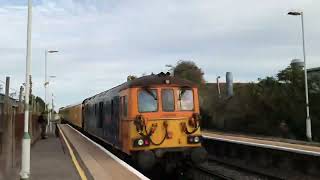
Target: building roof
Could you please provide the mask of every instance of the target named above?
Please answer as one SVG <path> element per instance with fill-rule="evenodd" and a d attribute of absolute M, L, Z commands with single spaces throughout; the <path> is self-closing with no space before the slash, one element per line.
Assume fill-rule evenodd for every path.
<path fill-rule="evenodd" d="M 18 101 L 15 99 L 11 97 L 9 97 L 9 100 L 12 104 L 12 106 L 17 106 Z M 0 104 L 4 103 L 5 94 L 0 93 Z"/>
<path fill-rule="evenodd" d="M 315 67 L 317 68 L 312 68 L 306 70 L 309 72 L 320 72 L 320 67 Z"/>

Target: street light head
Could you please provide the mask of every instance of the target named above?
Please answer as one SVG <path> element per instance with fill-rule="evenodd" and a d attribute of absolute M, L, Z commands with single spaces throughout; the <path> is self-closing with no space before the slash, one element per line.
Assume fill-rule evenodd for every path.
<path fill-rule="evenodd" d="M 289 14 L 288 15 L 298 16 L 302 14 L 302 12 L 296 12 L 292 11 L 287 13 Z"/>
<path fill-rule="evenodd" d="M 51 53 L 56 53 L 60 51 L 55 50 L 49 50 L 46 52 Z"/>

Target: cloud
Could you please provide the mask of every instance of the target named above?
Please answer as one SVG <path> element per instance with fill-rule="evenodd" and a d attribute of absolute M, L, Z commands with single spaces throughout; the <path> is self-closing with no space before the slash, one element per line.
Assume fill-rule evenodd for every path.
<path fill-rule="evenodd" d="M 179 59 L 194 60 L 204 71 L 206 80 L 210 82 L 215 80 L 217 75 L 223 75 L 227 71 L 233 71 L 235 81 L 253 81 L 260 77 L 272 75 L 289 64 L 292 58 L 301 58 L 301 34 L 299 17 L 286 16 L 287 11 L 293 9 L 300 9 L 305 11 L 306 42 L 309 67 L 320 65 L 318 61 L 320 54 L 316 46 L 320 40 L 319 34 L 320 26 L 316 18 L 319 14 L 318 9 L 320 2 L 313 0 L 256 1 L 252 0 L 247 0 L 239 2 L 229 0 L 225 1 L 209 0 L 197 1 L 187 0 L 182 2 L 177 0 L 166 0 L 160 1 L 152 0 L 128 1 L 108 0 L 104 1 L 96 0 L 57 0 L 53 1 L 35 0 L 33 9 L 32 58 L 32 68 L 34 83 L 34 92 L 38 95 L 43 97 L 44 93 L 43 85 L 44 77 L 44 49 L 57 49 L 60 53 L 48 55 L 48 74 L 57 76 L 51 84 L 50 89 L 55 94 L 57 106 L 61 106 L 80 101 L 84 98 L 117 85 L 125 81 L 127 75 L 166 71 L 165 64 L 175 64 Z M 11 75 L 14 87 L 18 89 L 25 77 L 26 18 L 27 14 L 26 4 L 16 1 L 2 1 L 0 5 L 1 38 L 0 45 L 0 55 L 1 59 L 0 78 L 4 79 L 5 75 Z"/>

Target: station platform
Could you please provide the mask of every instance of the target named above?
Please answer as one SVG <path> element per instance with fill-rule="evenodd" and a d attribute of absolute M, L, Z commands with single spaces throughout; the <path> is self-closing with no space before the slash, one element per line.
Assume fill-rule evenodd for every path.
<path fill-rule="evenodd" d="M 65 151 L 62 143 L 59 138 L 57 138 L 53 135 L 50 134 L 47 139 L 39 140 L 31 149 L 31 170 L 30 168 L 31 174 L 30 179 L 33 180 L 45 180 L 43 179 L 50 180 L 80 180 L 80 177 L 77 172 L 75 167 L 73 165 L 69 154 Z"/>
<path fill-rule="evenodd" d="M 107 179 L 122 180 L 149 179 L 126 163 L 98 144 L 93 141 L 82 134 L 77 130 L 70 126 L 65 124 L 58 125 L 60 134 L 60 138 L 64 141 L 66 149 L 70 155 L 73 163 L 80 177 L 80 179 L 84 180 L 88 179 L 103 180 Z"/>
<path fill-rule="evenodd" d="M 266 148 L 284 151 L 302 154 L 314 156 L 320 156 L 320 144 L 318 143 L 311 143 L 299 141 L 291 140 L 286 140 L 286 143 L 284 140 L 276 139 L 271 139 L 255 137 L 243 135 L 234 134 L 218 132 L 208 131 L 203 131 L 203 137 L 209 139 L 239 144 L 264 148 Z"/>
<path fill-rule="evenodd" d="M 48 138 L 38 140 L 31 148 L 31 153 L 30 180 L 107 180 L 138 180 L 136 179 L 148 180 L 148 178 L 101 146 L 85 136 L 71 126 L 64 124 L 59 124 L 57 127 L 59 137 L 53 134 L 49 134 Z M 19 173 L 19 169 L 16 169 L 14 173 L 5 179 L 11 180 L 20 179 Z"/>
<path fill-rule="evenodd" d="M 62 139 L 56 137 L 53 133 L 48 133 L 48 138 L 44 139 L 40 139 L 35 142 L 31 147 L 30 164 L 30 174 L 29 179 L 32 180 L 81 180 L 81 179 L 72 162 L 69 153 L 65 151 Z M 14 168 L 11 173 L 3 177 L 0 176 L 0 180 L 16 180 L 20 179 L 20 164 L 17 163 L 17 167 Z"/>

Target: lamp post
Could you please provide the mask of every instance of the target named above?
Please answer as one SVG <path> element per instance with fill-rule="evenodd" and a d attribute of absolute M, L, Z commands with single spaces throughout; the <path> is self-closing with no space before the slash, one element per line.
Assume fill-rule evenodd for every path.
<path fill-rule="evenodd" d="M 49 85 L 48 76 L 48 68 L 47 64 L 48 60 L 48 54 L 56 53 L 60 51 L 52 50 L 47 50 L 46 48 L 45 53 L 45 68 L 44 66 L 45 70 L 44 85 L 44 102 L 45 106 L 44 108 L 47 113 L 46 115 L 47 117 L 47 127 L 48 127 L 49 123 L 48 109 L 47 100 L 47 86 Z M 46 127 L 46 133 L 48 130 L 48 128 L 47 129 Z"/>
<path fill-rule="evenodd" d="M 305 46 L 304 28 L 304 23 L 303 12 L 289 12 L 288 15 L 296 16 L 300 16 L 301 18 L 302 36 L 303 55 L 304 61 L 304 70 L 305 84 L 305 88 L 306 106 L 306 135 L 309 141 L 312 141 L 312 136 L 311 121 L 309 109 L 309 101 L 308 88 L 307 71 L 306 57 Z"/>
<path fill-rule="evenodd" d="M 52 121 L 56 120 L 55 119 L 54 108 L 54 95 L 52 92 L 51 99 L 51 109 L 50 114 L 51 112 L 50 117 L 51 120 L 50 125 L 50 131 L 53 132 L 53 126 Z"/>
<path fill-rule="evenodd" d="M 52 105 L 50 110 L 50 104 L 49 106 L 50 102 L 49 100 L 48 107 L 48 111 L 49 115 L 48 113 L 47 124 L 47 128 L 46 129 L 47 131 L 49 126 L 50 132 L 52 132 L 52 122 L 51 124 L 52 113 L 53 105 L 51 104 Z M 49 79 L 48 83 L 49 85 L 50 80 L 54 78 L 55 78 L 57 77 L 52 75 L 48 77 L 50 78 Z M 52 97 L 51 95 L 51 99 L 52 101 Z"/>
<path fill-rule="evenodd" d="M 30 171 L 30 149 L 31 141 L 30 136 L 28 131 L 29 127 L 28 128 L 29 118 L 29 106 L 30 84 L 30 80 L 31 58 L 31 35 L 32 15 L 32 0 L 28 0 L 28 12 L 27 33 L 27 42 L 26 63 L 26 73 L 25 80 L 26 86 L 25 93 L 24 122 L 24 133 L 22 143 L 22 153 L 21 166 L 20 179 L 24 180 L 29 179 Z"/>
<path fill-rule="evenodd" d="M 56 53 L 60 51 L 52 50 L 47 50 L 46 48 L 45 53 L 45 80 L 44 84 L 45 88 L 45 103 L 47 106 L 47 92 L 46 88 L 49 83 L 47 79 L 48 79 L 47 74 L 47 57 L 49 53 Z"/>

